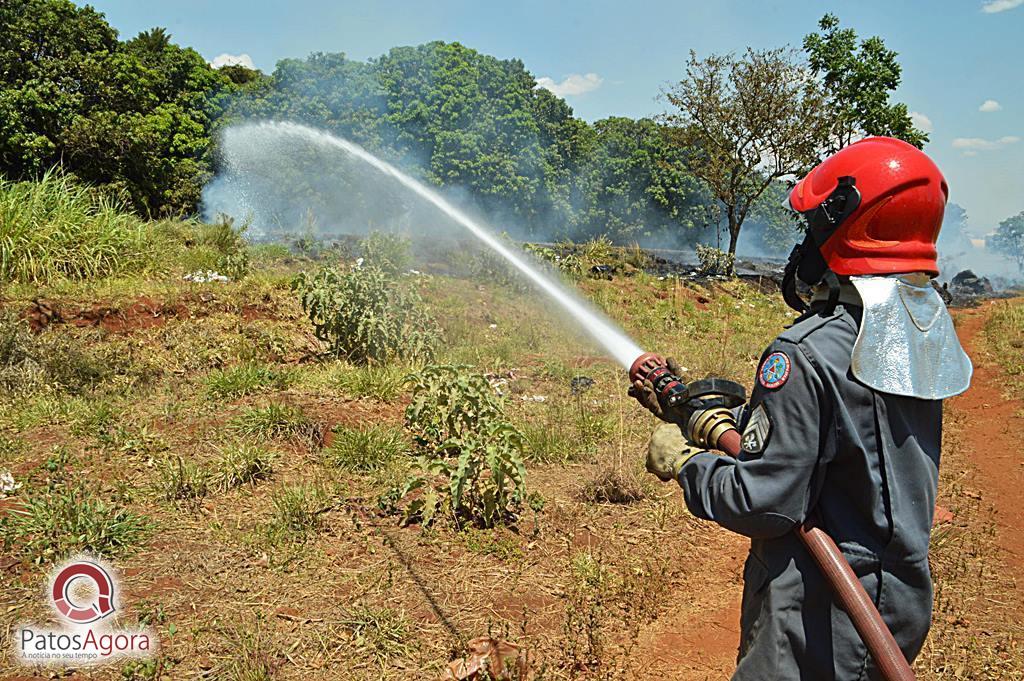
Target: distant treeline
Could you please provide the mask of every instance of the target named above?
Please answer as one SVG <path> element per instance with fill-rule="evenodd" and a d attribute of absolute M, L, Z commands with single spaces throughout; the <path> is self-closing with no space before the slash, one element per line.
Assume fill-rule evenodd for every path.
<path fill-rule="evenodd" d="M 586 239 L 605 234 L 615 241 L 683 244 L 713 237 L 720 222 L 720 206 L 686 167 L 687 148 L 673 142 L 672 129 L 650 119 L 608 118 L 591 124 L 576 117 L 566 102 L 541 87 L 518 59 L 500 60 L 455 43 L 434 42 L 414 47 L 399 47 L 376 59 L 355 62 L 338 53 L 282 60 L 270 76 L 238 65 L 214 70 L 196 51 L 176 45 L 161 27 L 122 42 L 100 13 L 64 0 L 8 0 L 0 6 L 0 174 L 8 180 L 33 179 L 57 165 L 80 180 L 121 195 L 136 212 L 148 217 L 198 213 L 203 188 L 217 168 L 217 130 L 233 122 L 257 118 L 303 122 L 343 136 L 441 186 L 462 188 L 479 209 L 514 226 L 526 236 Z M 784 188 L 779 185 L 766 194 L 752 213 L 747 244 L 774 251 L 792 241 L 792 224 L 780 209 Z"/>

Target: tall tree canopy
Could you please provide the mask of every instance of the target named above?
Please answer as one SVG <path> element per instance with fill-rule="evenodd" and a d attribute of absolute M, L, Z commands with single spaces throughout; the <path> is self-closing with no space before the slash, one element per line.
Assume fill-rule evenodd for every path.
<path fill-rule="evenodd" d="M 230 82 L 208 66 L 196 51 L 174 45 L 164 29 L 152 29 L 127 42 L 119 42 L 117 34 L 92 7 L 78 7 L 67 0 L 8 0 L 0 5 L 0 172 L 10 179 L 31 178 L 60 163 L 83 180 L 123 192 L 140 212 L 150 214 L 173 213 L 193 210 L 208 174 L 207 154 L 212 119 L 217 114 L 216 97 Z"/>
<path fill-rule="evenodd" d="M 589 237 L 605 234 L 620 242 L 670 233 L 688 238 L 693 221 L 688 211 L 703 194 L 681 163 L 681 151 L 668 142 L 664 128 L 651 120 L 610 119 L 591 125 L 575 117 L 565 101 L 540 88 L 520 60 L 500 60 L 455 43 L 434 42 L 418 46 L 396 48 L 370 62 L 351 61 L 342 54 L 314 54 L 306 59 L 284 59 L 266 82 L 248 89 L 229 110 L 222 123 L 253 118 L 276 118 L 300 121 L 339 134 L 415 172 L 432 185 L 467 189 L 470 198 L 502 227 L 528 235 Z M 292 190 L 296 196 L 304 195 L 304 187 Z"/>
<path fill-rule="evenodd" d="M 993 235 L 989 239 L 989 246 L 995 251 L 1003 254 L 1015 260 L 1021 272 L 1024 273 L 1024 211 L 1002 221 Z"/>
<path fill-rule="evenodd" d="M 743 223 L 759 198 L 779 178 L 804 172 L 815 162 L 828 119 L 822 107 L 823 97 L 819 86 L 789 52 L 780 49 L 760 51 L 749 49 L 741 58 L 734 55 L 714 55 L 701 59 L 691 52 L 685 78 L 668 90 L 665 96 L 672 108 L 662 118 L 675 129 L 679 143 L 688 150 L 687 158 L 690 171 L 704 182 L 711 193 L 723 205 L 730 237 L 728 252 L 734 255 Z"/>
<path fill-rule="evenodd" d="M 822 80 L 826 97 L 826 105 L 832 117 L 829 133 L 823 143 L 828 154 L 837 151 L 863 136 L 888 136 L 902 139 L 920 148 L 929 140 L 926 133 L 914 127 L 905 104 L 890 102 L 890 93 L 900 85 L 902 72 L 897 53 L 887 48 L 882 38 L 876 36 L 860 41 L 854 29 L 840 27 L 840 21 L 835 15 L 827 14 L 819 21 L 820 32 L 807 35 L 802 43 L 810 66 Z"/>

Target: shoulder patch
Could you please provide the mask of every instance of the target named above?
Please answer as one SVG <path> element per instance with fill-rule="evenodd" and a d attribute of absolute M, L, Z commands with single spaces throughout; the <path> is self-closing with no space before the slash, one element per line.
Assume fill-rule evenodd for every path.
<path fill-rule="evenodd" d="M 775 389 L 780 387 L 785 384 L 789 377 L 791 372 L 791 361 L 787 354 L 781 351 L 776 351 L 767 356 L 762 364 L 758 372 L 758 380 L 763 387 L 770 389 Z"/>
<path fill-rule="evenodd" d="M 764 450 L 771 432 L 771 421 L 766 409 L 763 404 L 758 404 L 753 410 L 741 437 L 741 444 L 743 451 L 749 454 L 759 454 Z"/>

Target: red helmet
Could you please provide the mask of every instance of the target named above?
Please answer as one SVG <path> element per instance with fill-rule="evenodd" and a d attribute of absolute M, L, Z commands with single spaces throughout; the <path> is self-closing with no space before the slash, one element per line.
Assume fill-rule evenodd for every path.
<path fill-rule="evenodd" d="M 901 140 L 885 137 L 870 137 L 844 148 L 812 169 L 790 192 L 789 201 L 792 208 L 808 217 L 811 231 L 817 231 L 817 246 L 828 268 L 837 275 L 880 274 L 922 272 L 938 275 L 936 244 L 949 191 L 945 179 L 933 161 L 919 149 Z"/>

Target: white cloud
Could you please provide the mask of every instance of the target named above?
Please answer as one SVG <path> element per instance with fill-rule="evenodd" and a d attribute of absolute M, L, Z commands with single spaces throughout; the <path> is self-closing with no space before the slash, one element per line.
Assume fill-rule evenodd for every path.
<path fill-rule="evenodd" d="M 541 77 L 537 79 L 537 86 L 548 90 L 557 96 L 562 97 L 580 95 L 597 89 L 602 85 L 603 79 L 595 73 L 570 74 L 560 82 L 555 82 L 551 77 Z"/>
<path fill-rule="evenodd" d="M 239 65 L 252 69 L 256 69 L 253 61 L 249 54 L 244 53 L 239 55 L 233 55 L 224 53 L 217 56 L 209 62 L 212 67 L 218 69 L 226 66 Z"/>
<path fill-rule="evenodd" d="M 979 111 L 987 113 L 1001 111 L 1002 107 L 998 101 L 990 99 L 986 99 L 979 107 Z"/>
<path fill-rule="evenodd" d="M 916 111 L 911 111 L 909 115 L 914 126 L 925 133 L 930 133 L 934 132 L 933 124 L 930 118 L 924 114 Z"/>
<path fill-rule="evenodd" d="M 999 149 L 999 148 L 1020 142 L 1021 138 L 1017 136 L 1004 136 L 994 140 L 976 137 L 972 138 L 955 138 L 952 143 L 952 146 L 957 149 L 963 150 L 965 155 L 971 156 L 975 155 L 979 151 L 985 151 Z"/>
<path fill-rule="evenodd" d="M 990 0 L 982 5 L 982 11 L 985 13 L 997 13 L 1015 8 L 1024 4 L 1024 0 Z"/>

